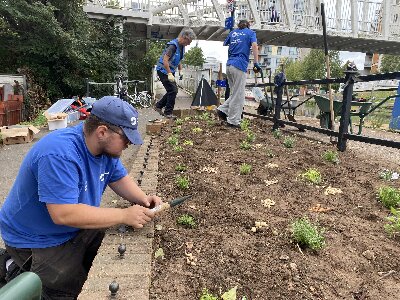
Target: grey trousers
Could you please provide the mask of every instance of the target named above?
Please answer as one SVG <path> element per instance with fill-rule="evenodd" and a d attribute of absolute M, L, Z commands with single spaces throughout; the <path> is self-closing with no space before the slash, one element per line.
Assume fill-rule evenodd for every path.
<path fill-rule="evenodd" d="M 230 97 L 221 105 L 217 109 L 221 111 L 227 115 L 227 122 L 234 125 L 239 125 L 241 120 L 245 98 L 245 90 L 246 80 L 247 74 L 241 70 L 233 66 L 227 66 L 226 71 L 230 89 Z"/>

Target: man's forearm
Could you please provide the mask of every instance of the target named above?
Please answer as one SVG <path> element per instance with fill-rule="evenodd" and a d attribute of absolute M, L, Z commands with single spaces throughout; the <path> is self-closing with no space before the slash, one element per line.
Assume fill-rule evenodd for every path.
<path fill-rule="evenodd" d="M 144 204 L 144 200 L 146 196 L 146 195 L 137 185 L 131 177 L 128 175 L 115 182 L 109 184 L 110 187 L 116 194 L 132 203 L 142 205 Z"/>
<path fill-rule="evenodd" d="M 254 63 L 258 63 L 258 47 L 256 43 L 253 43 L 252 46 L 253 53 L 254 59 Z"/>

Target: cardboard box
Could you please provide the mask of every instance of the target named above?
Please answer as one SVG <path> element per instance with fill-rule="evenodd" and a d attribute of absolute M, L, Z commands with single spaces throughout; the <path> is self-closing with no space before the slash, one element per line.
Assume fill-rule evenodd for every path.
<path fill-rule="evenodd" d="M 17 144 L 24 143 L 28 143 L 32 141 L 34 137 L 34 134 L 37 134 L 40 130 L 33 126 L 27 126 L 17 125 L 15 126 L 8 126 L 0 127 L 0 133 L 2 137 L 3 143 L 5 145 Z"/>
<path fill-rule="evenodd" d="M 146 133 L 149 134 L 160 134 L 162 130 L 162 127 L 166 125 L 169 122 L 166 120 L 161 120 L 155 119 L 157 120 L 149 121 L 148 125 L 147 123 L 146 126 Z"/>

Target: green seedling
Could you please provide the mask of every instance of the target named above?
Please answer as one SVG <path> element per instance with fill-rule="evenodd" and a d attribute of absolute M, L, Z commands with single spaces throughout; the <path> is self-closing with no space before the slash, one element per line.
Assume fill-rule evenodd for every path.
<path fill-rule="evenodd" d="M 173 133 L 176 134 L 180 134 L 182 130 L 181 126 L 176 126 L 178 127 L 173 128 Z"/>
<path fill-rule="evenodd" d="M 183 145 L 188 146 L 193 146 L 193 141 L 189 140 L 185 140 L 183 143 Z"/>
<path fill-rule="evenodd" d="M 199 133 L 203 131 L 201 128 L 197 127 L 196 127 L 192 129 L 192 132 L 195 133 Z"/>
<path fill-rule="evenodd" d="M 183 214 L 177 218 L 177 223 L 182 226 L 189 228 L 194 228 L 196 227 L 196 223 L 194 217 L 188 214 Z"/>
<path fill-rule="evenodd" d="M 266 152 L 267 157 L 272 158 L 276 156 L 271 149 L 267 149 Z"/>
<path fill-rule="evenodd" d="M 336 151 L 330 150 L 328 150 L 324 152 L 322 156 L 324 160 L 335 164 L 339 163 L 339 159 L 338 154 Z"/>
<path fill-rule="evenodd" d="M 176 164 L 175 170 L 179 172 L 183 172 L 187 170 L 187 166 L 186 166 L 182 164 L 178 164 L 177 166 Z"/>
<path fill-rule="evenodd" d="M 382 179 L 387 180 L 385 181 L 390 181 L 392 179 L 393 171 L 391 171 L 386 169 L 384 170 L 379 173 L 379 177 Z"/>
<path fill-rule="evenodd" d="M 284 138 L 283 145 L 287 148 L 292 148 L 294 147 L 295 139 L 291 137 L 288 136 Z"/>
<path fill-rule="evenodd" d="M 392 237 L 396 237 L 395 236 L 400 234 L 400 210 L 397 210 L 393 207 L 390 208 L 392 216 L 391 215 L 385 219 L 389 222 L 389 224 L 385 224 L 384 227 L 385 231 Z"/>
<path fill-rule="evenodd" d="M 301 177 L 305 179 L 314 184 L 318 184 L 321 183 L 322 179 L 322 177 L 320 173 L 317 169 L 311 168 L 305 172 L 301 174 Z"/>
<path fill-rule="evenodd" d="M 183 119 L 179 118 L 175 120 L 175 124 L 178 125 L 182 125 L 184 121 Z"/>
<path fill-rule="evenodd" d="M 274 137 L 274 138 L 279 139 L 282 137 L 282 132 L 278 129 L 275 130 L 274 129 L 272 133 Z"/>
<path fill-rule="evenodd" d="M 250 167 L 252 166 L 245 163 L 243 163 L 240 167 L 240 173 L 241 175 L 245 175 L 250 174 L 251 170 L 252 167 Z"/>
<path fill-rule="evenodd" d="M 179 145 L 175 145 L 173 148 L 174 151 L 177 152 L 182 152 L 183 151 L 183 147 Z"/>
<path fill-rule="evenodd" d="M 246 141 L 250 143 L 254 142 L 256 137 L 255 138 L 255 134 L 249 130 L 247 132 Z"/>
<path fill-rule="evenodd" d="M 246 150 L 247 150 L 251 149 L 251 145 L 245 140 L 246 141 L 242 141 L 240 144 L 240 148 Z"/>
<path fill-rule="evenodd" d="M 389 208 L 398 206 L 400 202 L 400 192 L 399 190 L 392 187 L 386 186 L 382 187 L 380 187 L 378 191 L 378 197 L 379 201 L 383 204 L 384 207 Z"/>
<path fill-rule="evenodd" d="M 215 124 L 215 120 L 211 119 L 209 120 L 206 121 L 206 122 L 208 126 L 213 126 Z"/>
<path fill-rule="evenodd" d="M 189 177 L 183 176 L 177 176 L 176 179 L 176 185 L 181 189 L 188 189 L 190 184 L 189 183 Z"/>
<path fill-rule="evenodd" d="M 209 113 L 205 112 L 202 114 L 197 116 L 197 119 L 206 121 L 211 119 L 211 115 Z"/>
<path fill-rule="evenodd" d="M 203 288 L 202 294 L 200 296 L 200 300 L 218 300 L 218 297 L 213 295 L 214 294 L 212 294 L 205 288 L 204 290 Z"/>
<path fill-rule="evenodd" d="M 192 117 L 188 116 L 184 118 L 184 121 L 187 122 L 191 120 L 191 118 Z"/>
<path fill-rule="evenodd" d="M 179 141 L 178 137 L 176 135 L 172 135 L 174 136 L 170 136 L 167 140 L 167 143 L 171 145 L 178 145 Z"/>
<path fill-rule="evenodd" d="M 250 120 L 248 119 L 243 119 L 240 124 L 241 129 L 244 131 L 245 131 L 249 130 L 250 124 Z"/>
<path fill-rule="evenodd" d="M 291 225 L 292 232 L 292 236 L 295 242 L 296 242 L 300 245 L 307 247 L 313 250 L 318 250 L 322 249 L 325 245 L 324 229 L 312 224 L 306 217 L 302 218 L 294 221 Z"/>

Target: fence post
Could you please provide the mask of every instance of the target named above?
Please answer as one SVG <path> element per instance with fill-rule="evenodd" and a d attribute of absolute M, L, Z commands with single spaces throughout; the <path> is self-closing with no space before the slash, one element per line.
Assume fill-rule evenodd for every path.
<path fill-rule="evenodd" d="M 89 78 L 85 78 L 86 86 L 86 97 L 89 97 L 90 95 L 90 89 L 89 82 Z"/>
<path fill-rule="evenodd" d="M 275 111 L 273 119 L 274 120 L 273 129 L 273 130 L 277 130 L 279 128 L 280 124 L 280 116 L 282 99 L 283 91 L 283 85 L 280 85 L 276 87 L 276 93 L 277 95 L 275 105 Z"/>
<path fill-rule="evenodd" d="M 354 78 L 357 73 L 356 71 L 345 71 L 346 77 L 345 76 L 346 81 L 346 85 L 343 92 L 343 100 L 340 117 L 341 115 L 340 121 L 338 141 L 338 145 L 337 146 L 338 150 L 344 152 L 346 149 L 347 138 L 345 136 L 348 132 L 350 118 L 351 104 L 353 92 L 354 82 Z"/>

